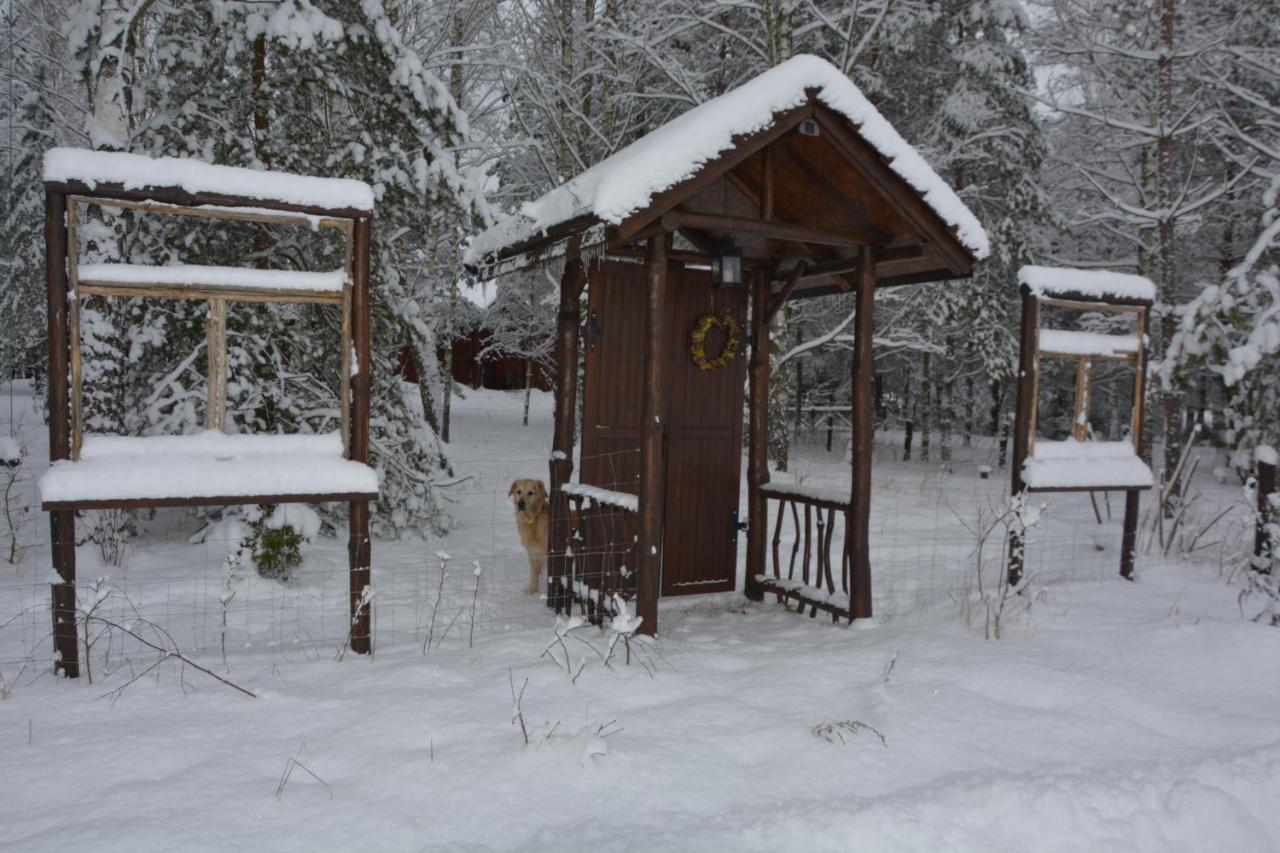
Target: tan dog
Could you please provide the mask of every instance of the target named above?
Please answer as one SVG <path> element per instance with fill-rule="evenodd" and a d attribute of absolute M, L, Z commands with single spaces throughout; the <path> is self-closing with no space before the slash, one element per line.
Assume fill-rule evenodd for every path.
<path fill-rule="evenodd" d="M 525 589 L 525 594 L 534 595 L 539 591 L 541 574 L 547 562 L 549 535 L 549 508 L 546 488 L 542 480 L 528 479 L 517 479 L 512 484 L 508 494 L 513 503 L 518 533 L 527 554 L 530 572 L 529 584 Z"/>

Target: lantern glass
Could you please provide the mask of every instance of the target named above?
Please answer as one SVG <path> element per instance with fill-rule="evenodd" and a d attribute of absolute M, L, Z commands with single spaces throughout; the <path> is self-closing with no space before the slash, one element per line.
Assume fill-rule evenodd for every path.
<path fill-rule="evenodd" d="M 731 238 L 724 238 L 719 245 L 716 256 L 712 259 L 711 268 L 714 287 L 718 289 L 738 289 L 743 287 L 742 253 Z"/>

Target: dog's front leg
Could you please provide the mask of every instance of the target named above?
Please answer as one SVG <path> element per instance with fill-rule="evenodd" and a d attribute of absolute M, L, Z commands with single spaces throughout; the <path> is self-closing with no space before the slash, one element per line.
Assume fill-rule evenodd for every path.
<path fill-rule="evenodd" d="M 531 554 L 528 559 L 529 563 L 530 575 L 529 585 L 525 589 L 526 595 L 535 595 L 539 592 L 540 586 L 540 579 L 545 562 L 545 557 L 536 556 Z"/>

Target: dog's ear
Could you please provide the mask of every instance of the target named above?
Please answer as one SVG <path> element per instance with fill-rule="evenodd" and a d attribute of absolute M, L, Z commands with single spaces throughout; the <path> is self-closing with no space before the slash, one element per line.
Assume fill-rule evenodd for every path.
<path fill-rule="evenodd" d="M 546 499 L 547 495 L 546 487 L 543 481 L 539 480 L 535 483 L 536 491 L 540 498 Z"/>
<path fill-rule="evenodd" d="M 513 481 L 508 492 L 508 497 L 512 497 L 515 493 L 519 482 L 517 479 L 517 481 Z"/>

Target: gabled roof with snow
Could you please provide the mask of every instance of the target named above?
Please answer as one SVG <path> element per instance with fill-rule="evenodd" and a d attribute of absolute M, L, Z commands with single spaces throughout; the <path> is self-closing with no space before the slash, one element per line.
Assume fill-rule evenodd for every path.
<path fill-rule="evenodd" d="M 769 70 L 729 92 L 693 108 L 512 214 L 474 238 L 465 258 L 470 266 L 490 262 L 506 249 L 531 241 L 549 230 L 574 221 L 601 222 L 614 225 L 650 204 L 657 194 L 684 181 L 735 145 L 734 137 L 769 129 L 778 114 L 805 104 L 813 90 L 818 101 L 848 120 L 860 135 L 951 230 L 976 261 L 989 255 L 989 240 L 982 226 L 951 188 L 874 108 L 853 82 L 832 65 L 815 56 L 801 55 Z"/>
<path fill-rule="evenodd" d="M 349 179 L 327 178 L 212 164 L 198 160 L 172 157 L 156 158 L 136 154 L 68 148 L 53 148 L 44 155 L 43 180 L 52 183 L 82 183 L 92 189 L 101 184 L 118 185 L 127 190 L 145 190 L 151 188 L 179 188 L 194 195 L 204 193 L 329 210 L 349 210 L 373 212 L 374 192 L 366 182 Z"/>

